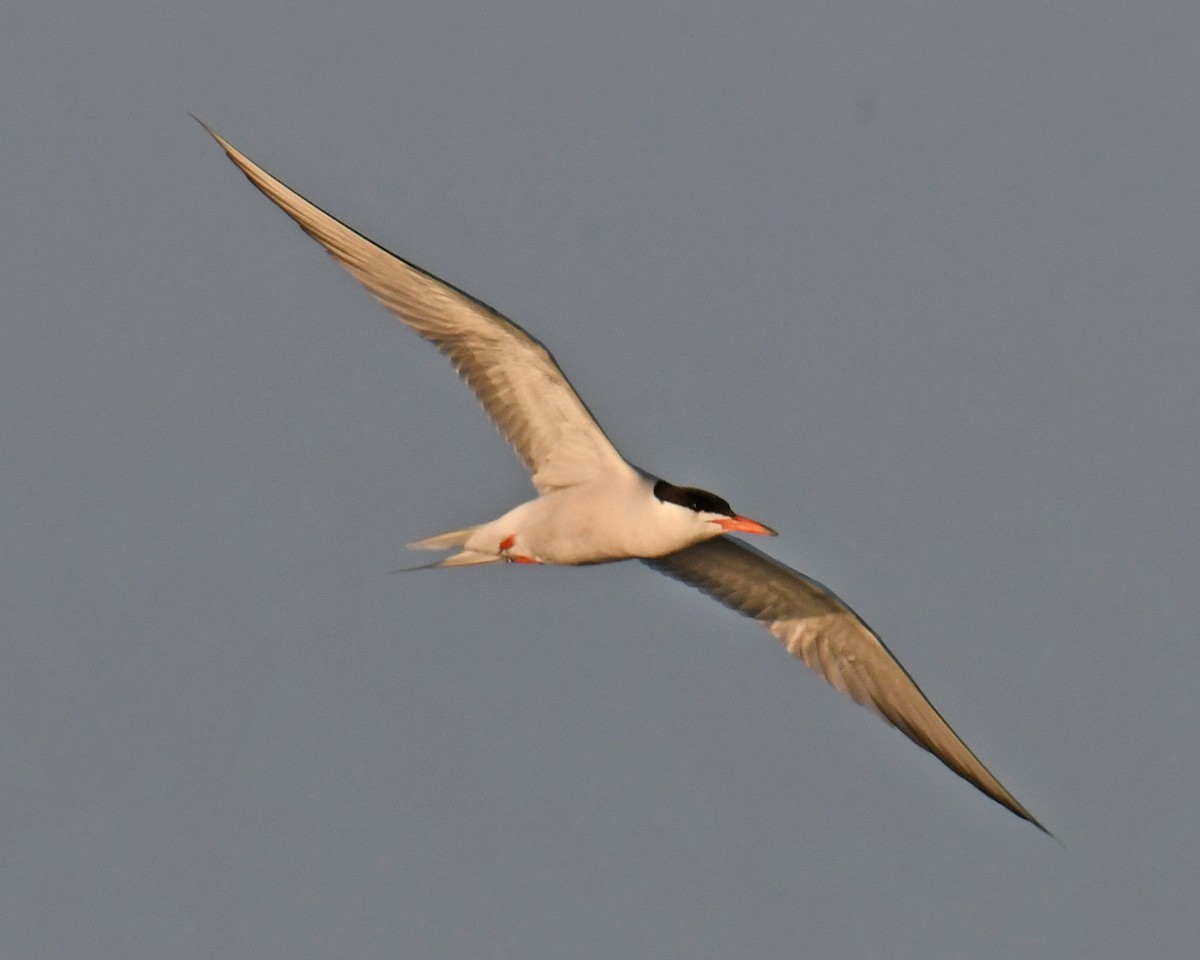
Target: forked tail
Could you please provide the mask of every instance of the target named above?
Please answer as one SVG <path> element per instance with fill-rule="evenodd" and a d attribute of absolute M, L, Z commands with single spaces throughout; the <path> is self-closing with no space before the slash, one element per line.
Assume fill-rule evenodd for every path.
<path fill-rule="evenodd" d="M 444 550 L 464 547 L 477 527 L 473 526 L 439 534 L 413 542 L 408 545 L 410 549 L 431 550 Z M 412 570 L 479 565 L 502 562 L 504 558 L 498 555 L 464 549 L 459 552 L 436 562 L 408 569 Z"/>

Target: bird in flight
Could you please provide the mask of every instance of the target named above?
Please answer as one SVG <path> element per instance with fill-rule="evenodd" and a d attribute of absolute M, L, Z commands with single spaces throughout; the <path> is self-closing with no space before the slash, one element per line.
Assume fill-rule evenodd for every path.
<path fill-rule="evenodd" d="M 829 589 L 728 534 L 776 535 L 769 527 L 735 512 L 726 500 L 705 490 L 672 484 L 628 463 L 606 436 L 545 346 L 515 323 L 477 299 L 385 249 L 325 212 L 264 170 L 201 122 L 250 182 L 297 223 L 392 313 L 447 356 L 527 467 L 538 496 L 491 521 L 428 537 L 409 545 L 417 549 L 456 551 L 429 567 L 456 567 L 499 563 L 580 565 L 634 559 L 697 589 L 766 628 L 795 656 L 842 693 L 872 710 L 997 803 L 1047 833 L 954 732 L 875 633 Z"/>

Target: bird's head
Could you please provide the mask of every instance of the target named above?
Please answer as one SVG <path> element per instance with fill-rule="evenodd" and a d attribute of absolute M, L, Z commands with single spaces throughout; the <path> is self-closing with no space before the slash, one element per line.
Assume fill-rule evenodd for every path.
<path fill-rule="evenodd" d="M 774 536 L 776 531 L 755 520 L 736 514 L 726 500 L 710 492 L 697 488 L 676 486 L 664 480 L 658 480 L 653 487 L 655 497 L 665 505 L 688 511 L 692 519 L 698 526 L 698 540 L 708 539 L 729 532 L 738 532 Z"/>

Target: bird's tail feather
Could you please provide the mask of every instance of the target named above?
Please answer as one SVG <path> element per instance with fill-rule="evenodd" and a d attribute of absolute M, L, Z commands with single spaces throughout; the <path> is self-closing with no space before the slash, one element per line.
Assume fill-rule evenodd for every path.
<path fill-rule="evenodd" d="M 480 565 L 505 562 L 505 558 L 495 554 L 489 554 L 468 550 L 464 550 L 440 561 L 434 566 L 441 567 L 455 567 Z"/>
<path fill-rule="evenodd" d="M 505 558 L 495 555 L 465 550 L 439 561 L 390 571 L 393 574 L 407 573 L 414 571 L 489 564 L 503 562 Z"/>
<path fill-rule="evenodd" d="M 468 549 L 463 549 L 457 553 L 438 561 L 394 572 L 406 572 L 414 570 L 481 565 L 502 562 L 505 558 L 494 554 L 480 552 Z M 440 534 L 413 542 L 408 545 L 410 549 L 431 550 L 444 550 L 464 547 L 477 527 L 473 526 Z"/>
<path fill-rule="evenodd" d="M 443 533 L 409 543 L 409 549 L 424 550 L 442 550 L 463 547 L 478 526 L 469 527 Z"/>

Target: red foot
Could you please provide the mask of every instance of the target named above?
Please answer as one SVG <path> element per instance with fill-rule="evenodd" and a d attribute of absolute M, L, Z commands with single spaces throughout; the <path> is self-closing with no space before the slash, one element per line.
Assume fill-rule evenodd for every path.
<path fill-rule="evenodd" d="M 524 564 L 541 564 L 541 561 L 532 558 L 511 554 L 510 552 L 516 541 L 516 534 L 507 537 L 502 540 L 499 545 L 499 552 L 509 561 Z"/>

